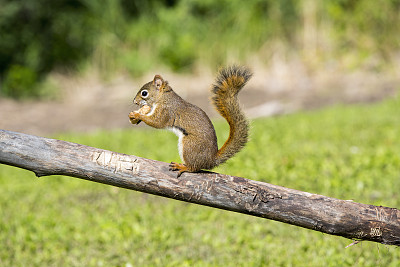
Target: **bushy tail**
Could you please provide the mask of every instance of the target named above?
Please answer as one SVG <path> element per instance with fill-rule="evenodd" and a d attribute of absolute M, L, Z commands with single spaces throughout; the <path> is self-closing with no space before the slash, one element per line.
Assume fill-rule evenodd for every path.
<path fill-rule="evenodd" d="M 220 70 L 217 76 L 216 81 L 212 88 L 213 95 L 212 99 L 216 109 L 227 121 L 230 127 L 230 132 L 228 138 L 222 147 L 218 150 L 216 162 L 219 165 L 232 157 L 244 147 L 248 140 L 249 124 L 243 112 L 240 107 L 237 97 L 239 92 L 252 76 L 251 72 L 248 68 L 235 66 L 231 66 Z"/>

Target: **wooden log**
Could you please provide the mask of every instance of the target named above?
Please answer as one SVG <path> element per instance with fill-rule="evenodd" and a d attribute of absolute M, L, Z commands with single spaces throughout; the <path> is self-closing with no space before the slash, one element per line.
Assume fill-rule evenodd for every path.
<path fill-rule="evenodd" d="M 309 193 L 243 178 L 210 172 L 194 173 L 184 173 L 180 178 L 176 178 L 176 173 L 169 171 L 169 164 L 152 160 L 62 141 L 2 130 L 0 130 L 0 163 L 18 167 L 32 171 L 38 176 L 57 175 L 65 175 L 166 197 L 260 217 L 278 221 L 314 230 L 328 234 L 340 236 L 354 240 L 365 240 L 377 242 L 384 244 L 400 246 L 400 210 L 392 208 L 362 204 Z"/>

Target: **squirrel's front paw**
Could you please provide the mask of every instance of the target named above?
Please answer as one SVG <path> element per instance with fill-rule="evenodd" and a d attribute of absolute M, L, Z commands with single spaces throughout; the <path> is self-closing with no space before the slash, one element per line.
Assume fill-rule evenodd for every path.
<path fill-rule="evenodd" d="M 133 124 L 139 124 L 141 121 L 141 116 L 145 115 L 151 111 L 151 110 L 150 106 L 146 105 L 145 105 L 139 109 L 140 110 L 130 112 L 129 115 L 130 122 Z"/>
<path fill-rule="evenodd" d="M 138 124 L 142 121 L 139 119 L 140 115 L 137 111 L 133 111 L 129 113 L 129 119 L 132 124 Z"/>

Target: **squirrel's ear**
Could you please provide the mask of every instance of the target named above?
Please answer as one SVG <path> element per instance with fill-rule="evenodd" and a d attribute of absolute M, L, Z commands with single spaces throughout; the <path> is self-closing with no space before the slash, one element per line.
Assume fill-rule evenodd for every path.
<path fill-rule="evenodd" d="M 155 75 L 154 80 L 153 78 L 153 83 L 158 90 L 160 90 L 162 87 L 164 83 L 164 82 L 163 78 L 159 75 Z"/>

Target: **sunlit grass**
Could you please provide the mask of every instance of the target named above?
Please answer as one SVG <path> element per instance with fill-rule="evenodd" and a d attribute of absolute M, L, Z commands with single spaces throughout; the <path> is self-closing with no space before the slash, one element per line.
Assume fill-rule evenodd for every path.
<path fill-rule="evenodd" d="M 331 266 L 398 266 L 400 262 L 400 249 L 369 242 L 365 242 L 346 248 L 352 241 L 272 221 L 177 201 L 68 177 L 46 177 L 38 179 L 30 172 L 2 165 L 0 169 L 0 241 L 2 245 L 0 252 L 0 266 L 125 266 L 129 263 L 133 266 Z M 241 153 L 215 171 L 250 178 L 296 189 L 364 203 L 399 208 L 400 168 L 400 143 L 398 137 L 400 130 L 400 98 L 373 105 L 339 106 L 318 111 L 308 112 L 272 118 L 259 119 L 252 122 L 251 141 Z M 179 161 L 176 136 L 168 132 L 133 127 L 128 130 L 102 131 L 88 135 L 78 134 L 64 134 L 55 138 L 163 161 Z M 228 135 L 225 121 L 216 121 L 216 127 L 220 144 Z"/>

